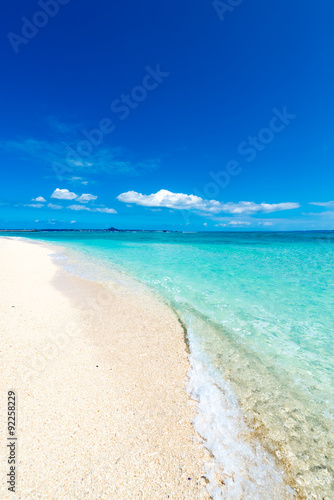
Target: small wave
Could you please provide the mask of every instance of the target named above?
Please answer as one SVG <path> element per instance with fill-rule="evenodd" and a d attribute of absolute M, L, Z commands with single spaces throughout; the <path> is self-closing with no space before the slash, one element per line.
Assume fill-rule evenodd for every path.
<path fill-rule="evenodd" d="M 188 333 L 191 369 L 189 373 L 188 393 L 198 402 L 198 413 L 194 421 L 194 427 L 203 439 L 206 447 L 213 455 L 213 459 L 207 466 L 208 491 L 214 500 L 219 499 L 235 500 L 237 498 L 251 498 L 255 500 L 264 500 L 293 499 L 295 495 L 293 490 L 286 483 L 284 471 L 277 467 L 274 460 L 261 446 L 254 438 L 251 431 L 244 422 L 241 409 L 232 388 L 211 365 L 197 342 L 193 330 L 189 328 Z"/>

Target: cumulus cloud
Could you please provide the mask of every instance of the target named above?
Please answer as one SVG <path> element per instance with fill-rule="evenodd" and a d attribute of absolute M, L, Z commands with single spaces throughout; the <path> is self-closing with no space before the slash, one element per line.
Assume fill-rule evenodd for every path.
<path fill-rule="evenodd" d="M 75 200 L 81 203 L 86 203 L 90 201 L 98 199 L 97 198 L 97 196 L 91 194 L 85 193 L 84 193 Z"/>
<path fill-rule="evenodd" d="M 325 207 L 330 208 L 334 208 L 334 201 L 329 201 L 327 202 L 310 202 L 309 204 Z"/>
<path fill-rule="evenodd" d="M 117 198 L 120 201 L 129 204 L 135 204 L 148 207 L 163 207 L 179 209 L 192 208 L 199 208 L 203 201 L 201 198 L 194 195 L 188 195 L 180 193 L 175 193 L 165 190 L 161 190 L 158 192 L 150 195 L 146 195 L 133 191 L 120 194 Z"/>
<path fill-rule="evenodd" d="M 39 202 L 46 202 L 46 198 L 45 200 L 44 197 L 40 196 L 34 199 L 32 199 L 32 201 Z"/>
<path fill-rule="evenodd" d="M 67 200 L 73 200 L 77 198 L 78 196 L 78 195 L 72 192 L 71 192 L 67 189 L 60 189 L 58 188 L 52 193 L 51 198 L 53 198 Z"/>
<path fill-rule="evenodd" d="M 198 212 L 202 215 L 223 213 L 236 214 L 268 213 L 277 211 L 295 209 L 301 206 L 297 203 L 290 202 L 274 204 L 263 203 L 257 204 L 253 202 L 248 202 L 242 201 L 238 203 L 231 203 L 233 202 L 224 203 L 214 200 L 205 200 L 198 196 L 194 195 L 189 195 L 181 193 L 174 193 L 167 190 L 161 190 L 156 193 L 146 195 L 133 191 L 120 194 L 117 198 L 120 201 L 129 204 L 134 204 L 147 207 L 163 207 L 180 210 L 193 210 Z"/>
<path fill-rule="evenodd" d="M 80 196 L 73 192 L 71 192 L 67 189 L 60 189 L 58 188 L 52 193 L 51 198 L 66 200 L 76 200 L 76 202 L 83 203 L 88 203 L 89 201 L 93 201 L 97 199 L 97 196 L 93 195 L 94 194 L 84 193 L 80 195 Z"/>

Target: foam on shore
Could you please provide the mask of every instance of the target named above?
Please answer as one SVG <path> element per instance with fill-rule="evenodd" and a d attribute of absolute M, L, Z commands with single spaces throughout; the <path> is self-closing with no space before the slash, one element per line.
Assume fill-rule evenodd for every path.
<path fill-rule="evenodd" d="M 195 430 L 203 437 L 205 445 L 215 458 L 207 466 L 208 490 L 213 499 L 235 500 L 237 498 L 250 498 L 255 500 L 272 499 L 291 499 L 295 497 L 293 490 L 287 485 L 284 472 L 275 463 L 274 459 L 258 443 L 245 423 L 237 398 L 230 384 L 224 380 L 217 370 L 212 366 L 200 347 L 191 328 L 188 329 L 188 337 L 190 344 L 190 356 L 191 368 L 189 375 L 188 393 L 198 402 L 198 413 L 194 421 Z"/>

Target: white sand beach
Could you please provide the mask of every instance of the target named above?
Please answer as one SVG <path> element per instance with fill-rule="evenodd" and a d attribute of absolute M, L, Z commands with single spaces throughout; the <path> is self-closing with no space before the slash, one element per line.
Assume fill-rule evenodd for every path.
<path fill-rule="evenodd" d="M 189 365 L 183 330 L 173 312 L 149 294 L 142 295 L 120 287 L 110 292 L 101 285 L 68 274 L 55 263 L 47 246 L 15 239 L 0 238 L 1 285 L 0 289 L 1 369 L 1 498 L 12 498 L 13 494 L 7 490 L 5 479 L 8 469 L 6 443 L 7 434 L 6 417 L 7 391 L 14 388 L 17 395 L 18 472 L 15 498 L 30 499 L 72 499 L 77 498 L 100 499 L 164 498 L 185 499 L 208 499 L 205 489 L 205 463 L 209 458 L 191 424 L 196 411 L 196 403 L 189 398 L 185 390 Z"/>

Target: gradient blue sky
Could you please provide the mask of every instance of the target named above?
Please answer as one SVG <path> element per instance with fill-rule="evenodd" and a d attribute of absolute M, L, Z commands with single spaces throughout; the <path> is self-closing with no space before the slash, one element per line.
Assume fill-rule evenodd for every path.
<path fill-rule="evenodd" d="M 46 1 L 17 0 L 3 5 L 1 36 L 2 77 L 0 82 L 3 101 L 0 135 L 1 182 L 0 187 L 0 228 L 104 228 L 108 227 L 192 230 L 251 230 L 334 229 L 334 183 L 333 26 L 334 4 L 328 0 L 317 2 L 303 0 L 272 2 L 261 0 L 206 2 L 183 1 L 109 2 L 105 0 L 58 0 Z M 98 127 L 104 132 L 87 134 Z"/>

